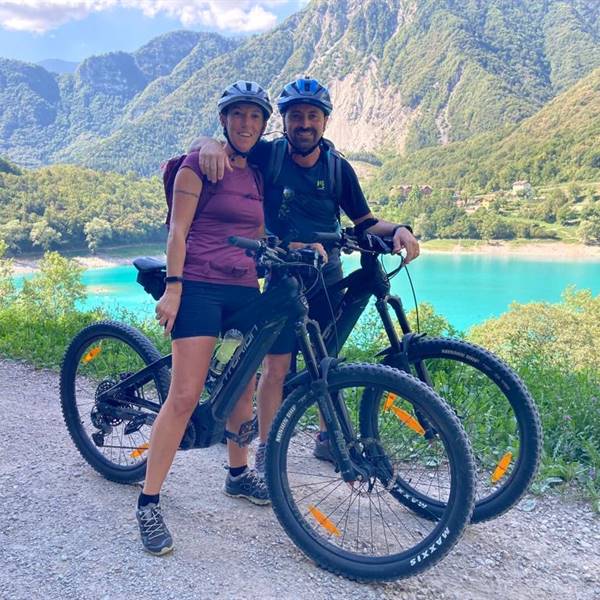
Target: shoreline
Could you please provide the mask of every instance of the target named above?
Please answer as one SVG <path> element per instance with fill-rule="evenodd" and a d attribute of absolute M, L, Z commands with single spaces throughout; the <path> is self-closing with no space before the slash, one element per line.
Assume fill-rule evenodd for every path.
<path fill-rule="evenodd" d="M 69 258 L 74 261 L 86 270 L 93 269 L 109 268 L 127 264 L 132 264 L 134 257 L 120 257 L 100 254 L 91 256 L 74 256 Z M 21 275 L 35 272 L 39 270 L 39 263 L 41 259 L 25 259 L 13 258 L 13 271 L 15 275 Z M 160 255 L 152 255 L 151 258 L 161 259 L 165 260 L 165 254 Z"/>
<path fill-rule="evenodd" d="M 538 260 L 569 260 L 600 261 L 600 246 L 588 246 L 581 244 L 571 244 L 563 242 L 535 242 L 518 244 L 502 241 L 490 244 L 484 243 L 471 245 L 464 245 L 459 241 L 453 244 L 444 241 L 443 247 L 435 247 L 441 245 L 437 241 L 421 243 L 422 254 L 457 254 L 520 258 L 532 258 Z M 108 268 L 132 263 L 133 257 L 121 257 L 105 254 L 75 256 L 70 258 L 85 269 L 93 269 Z M 39 269 L 40 258 L 13 258 L 13 270 L 15 275 L 21 275 L 34 272 Z M 153 255 L 153 258 L 164 259 L 164 255 Z"/>
<path fill-rule="evenodd" d="M 508 241 L 499 241 L 492 243 L 478 243 L 471 245 L 465 245 L 459 241 L 453 244 L 446 240 L 443 247 L 439 247 L 439 242 L 426 242 L 421 244 L 422 254 L 452 254 L 450 253 L 504 257 L 533 258 L 539 260 L 582 260 L 591 262 L 600 261 L 600 246 L 590 246 L 582 244 L 574 244 L 563 242 L 528 242 L 516 243 Z"/>

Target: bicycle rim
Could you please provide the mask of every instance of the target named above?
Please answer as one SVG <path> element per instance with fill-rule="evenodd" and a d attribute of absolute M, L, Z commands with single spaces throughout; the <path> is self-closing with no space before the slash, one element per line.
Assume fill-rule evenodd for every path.
<path fill-rule="evenodd" d="M 348 577 L 361 580 L 393 579 L 411 575 L 435 563 L 452 547 L 470 516 L 472 488 L 468 444 L 465 437 L 454 444 L 461 436 L 460 427 L 449 412 L 443 415 L 437 398 L 435 411 L 423 407 L 419 408 L 441 431 L 433 443 L 426 439 L 415 413 L 416 394 L 432 394 L 427 388 L 416 386 L 410 399 L 399 386 L 382 383 L 377 388 L 386 400 L 387 409 L 398 416 L 398 431 L 393 446 L 384 447 L 379 440 L 358 435 L 350 444 L 351 450 L 370 474 L 364 481 L 344 482 L 334 465 L 315 458 L 313 453 L 318 422 L 317 406 L 308 398 L 290 396 L 273 427 L 270 442 L 273 464 L 268 464 L 267 473 L 275 512 L 293 540 L 321 566 Z M 351 382 L 331 385 L 330 393 L 342 394 L 358 433 L 359 407 L 366 386 Z M 429 508 L 431 496 L 439 496 L 432 513 Z"/>
<path fill-rule="evenodd" d="M 76 338 L 67 352 L 63 366 L 61 381 L 61 396 L 65 420 L 75 443 L 86 460 L 107 478 L 123 482 L 139 480 L 144 477 L 151 427 L 151 420 L 166 397 L 168 386 L 164 374 L 156 373 L 145 383 L 121 390 L 114 396 L 103 401 L 99 399 L 99 395 L 161 356 L 146 338 L 131 328 L 117 324 L 101 324 L 90 328 Z M 153 409 L 140 406 L 139 401 L 151 403 Z"/>

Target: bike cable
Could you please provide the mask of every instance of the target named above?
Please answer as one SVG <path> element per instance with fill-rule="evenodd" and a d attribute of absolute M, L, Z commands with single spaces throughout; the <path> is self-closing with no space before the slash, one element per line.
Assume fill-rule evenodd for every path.
<path fill-rule="evenodd" d="M 420 333 L 420 323 L 419 310 L 418 303 L 414 286 L 406 262 L 405 264 L 404 256 L 400 255 L 401 263 L 399 267 L 395 269 L 388 273 L 385 268 L 385 264 L 382 257 L 382 263 L 387 276 L 390 280 L 398 274 L 403 267 L 406 273 L 410 286 L 413 298 L 415 308 L 416 324 L 416 329 L 417 333 Z"/>
<path fill-rule="evenodd" d="M 334 334 L 335 342 L 335 356 L 337 357 L 340 351 L 339 342 L 335 313 L 324 278 L 322 270 L 319 270 L 319 276 L 322 288 L 327 302 L 331 317 Z"/>

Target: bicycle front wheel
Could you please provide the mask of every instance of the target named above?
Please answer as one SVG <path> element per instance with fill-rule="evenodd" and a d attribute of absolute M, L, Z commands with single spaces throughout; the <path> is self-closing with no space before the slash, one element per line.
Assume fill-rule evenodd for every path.
<path fill-rule="evenodd" d="M 537 472 L 541 451 L 542 435 L 540 419 L 534 402 L 521 379 L 511 368 L 487 350 L 461 340 L 423 337 L 413 340 L 409 346 L 408 357 L 412 374 L 428 381 L 435 391 L 447 401 L 461 421 L 470 440 L 474 452 L 476 472 L 476 502 L 471 522 L 480 522 L 497 517 L 512 508 L 524 495 Z M 382 398 L 370 390 L 362 405 L 361 426 L 364 435 L 376 437 L 385 445 L 387 438 L 394 435 L 394 415 L 382 410 Z M 386 357 L 386 364 L 400 368 L 401 364 L 398 356 Z"/>
<path fill-rule="evenodd" d="M 104 321 L 86 327 L 73 339 L 66 352 L 62 363 L 60 385 L 61 404 L 64 420 L 72 439 L 83 458 L 97 471 L 110 480 L 122 483 L 141 481 L 145 477 L 147 453 L 152 420 L 166 399 L 170 381 L 169 370 L 165 367 L 150 374 L 145 382 L 120 391 L 115 396 L 101 402 L 99 395 L 142 368 L 160 359 L 161 355 L 149 339 L 133 327 L 118 322 Z"/>
<path fill-rule="evenodd" d="M 365 389 L 376 389 L 386 400 L 386 406 L 398 415 L 404 424 L 403 437 L 396 437 L 393 448 L 384 448 L 377 439 L 357 435 L 346 442 L 354 463 L 367 475 L 362 481 L 345 482 L 332 464 L 317 460 L 313 454 L 319 420 L 316 399 L 307 388 L 296 389 L 284 402 L 272 426 L 267 447 L 266 475 L 275 514 L 294 543 L 321 567 L 349 578 L 364 581 L 387 580 L 411 576 L 437 563 L 457 542 L 470 518 L 474 499 L 473 460 L 467 438 L 458 420 L 443 401 L 431 389 L 411 376 L 381 365 L 354 364 L 340 367 L 329 372 L 329 392 L 345 404 L 350 419 L 357 430 L 360 402 Z M 429 441 L 417 417 L 417 413 L 438 431 L 435 439 Z M 443 510 L 432 515 L 429 511 L 427 498 L 436 494 Z M 414 512 L 412 505 L 418 505 L 421 515 Z"/>

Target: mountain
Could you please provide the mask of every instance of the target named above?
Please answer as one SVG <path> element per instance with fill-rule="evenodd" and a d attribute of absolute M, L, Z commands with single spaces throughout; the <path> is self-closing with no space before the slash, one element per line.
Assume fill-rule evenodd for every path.
<path fill-rule="evenodd" d="M 405 158 L 395 158 L 385 161 L 369 189 L 371 197 L 388 196 L 391 189 L 402 184 L 430 185 L 436 188 L 446 187 L 473 192 L 491 191 L 510 188 L 515 180 L 526 180 L 535 185 L 576 181 L 600 181 L 600 67 L 589 75 L 553 99 L 533 116 L 510 128 L 476 136 L 466 141 L 454 143 L 444 147 L 422 149 Z"/>
<path fill-rule="evenodd" d="M 20 174 L 20 170 L 12 163 L 1 157 L 0 158 L 0 173 L 16 174 Z"/>
<path fill-rule="evenodd" d="M 71 145 L 84 145 L 90 141 L 94 142 L 110 134 L 128 120 L 126 110 L 141 93 L 171 73 L 179 63 L 187 63 L 190 57 L 204 53 L 212 58 L 230 49 L 235 43 L 214 34 L 184 31 L 175 31 L 156 38 L 134 53 L 116 52 L 91 57 L 80 63 L 73 74 L 50 73 L 41 66 L 14 60 L 0 59 L 0 151 L 19 164 L 26 166 L 36 166 L 59 161 L 61 153 Z"/>
<path fill-rule="evenodd" d="M 45 69 L 50 72 L 58 74 L 69 74 L 74 73 L 78 65 L 78 62 L 67 61 L 59 59 L 47 59 L 38 62 L 37 64 Z"/>
<path fill-rule="evenodd" d="M 26 82 L 28 98 L 41 106 L 41 115 L 22 105 L 22 89 L 3 85 L 4 71 L 25 69 L 22 63 L 0 67 L 0 131 L 0 151 L 22 164 L 64 161 L 75 162 L 101 169 L 153 173 L 163 158 L 182 149 L 199 133 L 212 134 L 219 130 L 214 107 L 219 94 L 228 83 L 240 78 L 254 79 L 266 85 L 275 98 L 285 81 L 306 74 L 317 77 L 330 86 L 335 106 L 327 134 L 341 150 L 402 152 L 458 141 L 519 122 L 540 110 L 550 100 L 600 65 L 600 4 L 595 0 L 408 0 L 315 0 L 272 31 L 236 43 L 208 33 L 184 56 L 173 52 L 172 46 L 188 48 L 195 41 L 179 32 L 160 37 L 127 58 L 122 53 L 92 58 L 85 79 L 81 64 L 74 76 L 49 76 L 48 89 L 38 93 Z M 1 129 L 9 113 L 12 130 Z M 280 121 L 275 117 L 270 127 L 280 129 Z M 162 56 L 172 57 L 162 68 Z"/>

